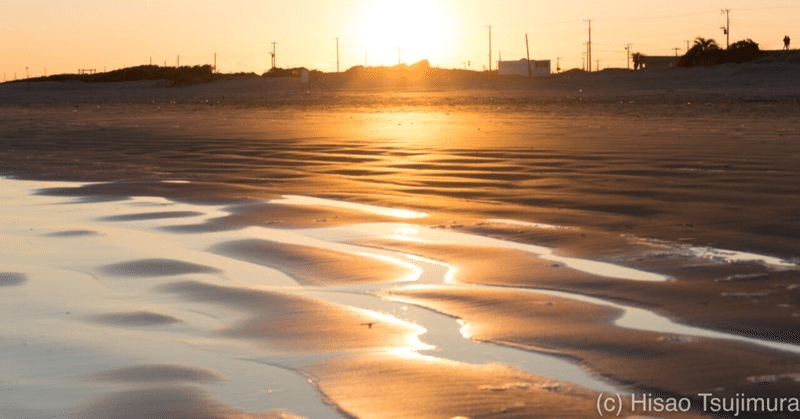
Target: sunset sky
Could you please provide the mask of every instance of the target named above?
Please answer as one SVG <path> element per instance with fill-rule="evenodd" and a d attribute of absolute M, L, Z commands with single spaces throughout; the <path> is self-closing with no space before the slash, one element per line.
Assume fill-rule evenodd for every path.
<path fill-rule="evenodd" d="M 272 42 L 276 42 L 276 59 L 278 67 L 305 67 L 326 71 L 336 71 L 336 37 L 339 41 L 340 70 L 356 65 L 394 65 L 399 60 L 410 64 L 426 57 L 436 67 L 482 69 L 489 64 L 488 25 L 492 25 L 492 59 L 516 60 L 525 57 L 525 33 L 529 37 L 531 59 L 550 59 L 554 70 L 559 56 L 562 70 L 583 66 L 588 20 L 592 19 L 593 67 L 626 67 L 625 44 L 632 44 L 631 51 L 652 55 L 672 55 L 685 52 L 687 42 L 699 36 L 716 39 L 724 48 L 725 15 L 720 9 L 730 9 L 731 42 L 751 37 L 764 49 L 781 49 L 784 34 L 794 38 L 794 46 L 800 45 L 800 2 L 787 0 L 745 1 L 666 0 L 593 2 L 586 0 L 528 1 L 488 0 L 349 0 L 282 1 L 234 0 L 141 0 L 121 2 L 102 0 L 0 0 L 0 70 L 5 80 L 25 77 L 27 66 L 30 77 L 75 72 L 82 68 L 100 71 L 151 63 L 174 66 L 179 56 L 181 65 L 212 64 L 216 52 L 220 72 L 264 72 L 270 68 Z"/>

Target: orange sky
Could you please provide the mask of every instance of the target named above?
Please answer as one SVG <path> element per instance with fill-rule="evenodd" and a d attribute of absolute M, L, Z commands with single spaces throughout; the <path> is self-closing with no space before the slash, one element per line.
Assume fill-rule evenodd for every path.
<path fill-rule="evenodd" d="M 394 65 L 399 59 L 407 64 L 426 58 L 437 67 L 483 69 L 489 65 L 488 25 L 492 25 L 492 59 L 516 60 L 525 57 L 525 33 L 529 35 L 531 59 L 552 59 L 554 71 L 559 56 L 562 69 L 582 67 L 588 28 L 587 19 L 592 19 L 593 67 L 626 67 L 626 44 L 631 43 L 631 51 L 654 55 L 671 55 L 685 51 L 687 41 L 699 36 L 715 39 L 724 46 L 725 38 L 720 27 L 726 24 L 722 9 L 731 9 L 731 42 L 751 37 L 765 49 L 781 49 L 784 35 L 791 35 L 800 46 L 800 2 L 783 0 L 749 1 L 657 0 L 646 1 L 612 0 L 602 2 L 569 0 L 547 1 L 465 0 L 317 0 L 304 3 L 298 1 L 218 0 L 142 0 L 123 2 L 100 0 L 0 0 L 0 70 L 6 80 L 26 77 L 47 74 L 75 72 L 80 68 L 93 68 L 100 71 L 143 64 L 176 65 L 179 54 L 181 65 L 211 64 L 216 52 L 220 72 L 246 71 L 260 74 L 270 67 L 271 42 L 276 42 L 278 67 L 304 66 L 325 71 L 336 71 L 336 37 L 339 41 L 339 63 L 342 71 L 354 65 Z"/>

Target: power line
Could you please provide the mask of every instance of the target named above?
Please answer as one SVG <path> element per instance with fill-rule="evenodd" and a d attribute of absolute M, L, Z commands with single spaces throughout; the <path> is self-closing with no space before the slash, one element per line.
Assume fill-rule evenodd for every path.
<path fill-rule="evenodd" d="M 591 60 L 592 56 L 592 51 L 591 30 L 591 24 L 592 20 L 588 18 L 587 23 L 588 21 L 588 35 L 587 50 L 588 72 L 591 72 L 592 70 Z"/>
<path fill-rule="evenodd" d="M 721 12 L 726 15 L 726 26 L 721 28 L 726 36 L 726 48 L 730 48 L 730 18 L 729 14 L 731 9 L 722 9 Z"/>
<path fill-rule="evenodd" d="M 488 31 L 489 51 L 489 71 L 491 74 L 492 68 L 492 27 L 490 24 L 488 27 Z"/>
<path fill-rule="evenodd" d="M 787 9 L 800 8 L 800 5 L 795 5 L 791 6 L 783 6 L 769 7 L 747 8 L 739 8 L 733 9 L 731 10 L 740 11 L 745 11 L 766 10 L 774 10 Z"/>
<path fill-rule="evenodd" d="M 676 15 L 654 16 L 646 17 L 624 18 L 616 18 L 597 19 L 595 20 L 608 22 L 623 21 L 634 21 L 651 20 L 670 19 L 696 16 L 707 15 L 712 13 L 716 13 L 716 10 L 705 11 L 685 14 Z"/>

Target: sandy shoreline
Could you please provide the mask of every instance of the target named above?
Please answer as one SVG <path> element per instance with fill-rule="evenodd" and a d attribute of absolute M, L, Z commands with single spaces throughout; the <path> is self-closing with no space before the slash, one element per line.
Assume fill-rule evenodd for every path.
<path fill-rule="evenodd" d="M 4 180 L 4 209 L 16 211 L 1 224 L 0 299 L 19 324 L 6 320 L 1 350 L 21 365 L 5 388 L 21 402 L 0 406 L 0 415 L 21 418 L 35 413 L 29 394 L 62 393 L 69 402 L 51 401 L 46 414 L 65 408 L 64 417 L 118 414 L 117 406 L 142 407 L 183 417 L 277 417 L 292 414 L 311 417 L 472 417 L 593 417 L 598 388 L 533 372 L 514 363 L 517 355 L 493 354 L 496 365 L 437 356 L 418 325 L 427 321 L 430 339 L 438 337 L 440 319 L 418 318 L 413 304 L 463 320 L 467 338 L 559 355 L 620 392 L 690 398 L 697 414 L 701 391 L 723 396 L 798 397 L 798 353 L 729 337 L 796 345 L 800 282 L 800 121 L 795 67 L 730 67 L 635 74 L 612 73 L 535 81 L 504 79 L 466 88 L 419 86 L 381 92 L 374 86 L 303 95 L 288 81 L 223 82 L 169 89 L 153 85 L 0 85 L 1 175 L 38 182 L 26 185 Z M 46 364 L 38 378 L 24 368 L 46 358 L 22 358 L 23 342 L 38 350 L 66 347 L 81 361 L 60 369 Z M 614 322 L 626 306 L 697 329 L 639 329 Z M 312 383 L 278 404 L 265 388 L 296 388 L 292 380 Z M 75 285 L 73 300 L 59 301 L 59 277 Z M 459 336 L 433 344 L 458 359 Z M 118 340 L 105 342 L 77 332 L 84 326 Z M 331 198 L 299 205 L 283 196 Z M 183 344 L 193 348 L 184 359 L 174 356 Z M 383 305 L 358 309 L 362 297 Z M 82 186 L 41 181 L 94 181 Z M 116 382 L 113 391 L 99 388 L 97 382 Z M 304 409 L 302 398 L 313 397 L 317 403 Z M 67 384 L 77 376 L 86 377 L 79 387 Z M 275 369 L 287 372 L 265 385 Z M 597 298 L 611 305 L 588 303 L 583 297 Z M 269 370 L 248 371 L 250 363 Z"/>

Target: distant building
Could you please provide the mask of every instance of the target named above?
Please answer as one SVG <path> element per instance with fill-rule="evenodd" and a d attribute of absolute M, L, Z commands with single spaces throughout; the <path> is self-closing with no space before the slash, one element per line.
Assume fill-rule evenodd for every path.
<path fill-rule="evenodd" d="M 661 68 L 672 68 L 677 66 L 678 57 L 672 56 L 648 56 L 646 55 L 642 57 L 643 67 L 644 69 Z"/>
<path fill-rule="evenodd" d="M 512 75 L 529 76 L 528 64 L 528 60 L 523 58 L 523 59 L 516 61 L 498 61 L 498 75 Z M 530 77 L 536 77 L 549 76 L 551 73 L 551 64 L 550 60 L 530 60 Z"/>

